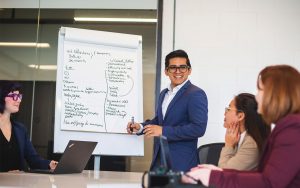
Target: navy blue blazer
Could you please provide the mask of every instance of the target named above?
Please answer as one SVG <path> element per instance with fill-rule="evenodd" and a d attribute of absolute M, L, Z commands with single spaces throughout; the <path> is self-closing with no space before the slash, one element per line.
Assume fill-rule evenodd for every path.
<path fill-rule="evenodd" d="M 203 136 L 206 130 L 208 114 L 208 104 L 207 97 L 204 91 L 191 83 L 190 81 L 187 81 L 176 94 L 167 109 L 164 119 L 162 113 L 162 105 L 166 92 L 167 94 L 168 89 L 164 89 L 160 94 L 155 117 L 151 120 L 144 123 L 142 125 L 153 124 L 162 126 L 162 135 L 167 137 L 168 143 L 169 144 L 171 161 L 173 169 L 177 171 L 187 171 L 198 164 L 197 142 L 199 137 Z M 152 163 L 150 168 L 152 170 L 157 161 L 160 148 L 158 139 L 154 139 L 154 147 Z"/>
<path fill-rule="evenodd" d="M 31 142 L 28 137 L 28 135 L 26 129 L 22 124 L 18 122 L 12 121 L 12 127 L 19 147 L 20 153 L 20 161 L 21 167 L 20 165 L 20 170 L 26 170 L 25 167 L 26 167 L 24 159 L 26 160 L 30 168 L 35 169 L 48 169 L 49 167 L 50 162 L 49 160 L 45 160 L 38 155 Z"/>

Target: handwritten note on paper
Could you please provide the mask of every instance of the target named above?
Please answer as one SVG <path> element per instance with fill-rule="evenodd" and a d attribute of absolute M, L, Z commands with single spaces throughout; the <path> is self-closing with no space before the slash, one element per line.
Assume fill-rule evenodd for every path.
<path fill-rule="evenodd" d="M 78 42 L 64 41 L 64 51 L 62 89 L 62 106 L 61 129 L 65 130 L 103 132 L 120 133 L 125 133 L 127 123 L 132 115 L 134 115 L 138 104 L 136 98 L 138 89 L 135 85 L 134 79 L 136 75 L 137 56 L 136 49 L 126 49 L 119 47 L 110 47 L 102 45 L 88 45 Z"/>

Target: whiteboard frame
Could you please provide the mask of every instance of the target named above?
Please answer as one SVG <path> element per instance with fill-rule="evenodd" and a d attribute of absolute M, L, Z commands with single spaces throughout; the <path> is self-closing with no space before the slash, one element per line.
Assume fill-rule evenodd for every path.
<path fill-rule="evenodd" d="M 62 65 L 64 54 L 64 45 L 65 35 L 68 29 L 81 31 L 85 32 L 88 31 L 84 29 L 80 29 L 61 27 L 59 32 L 58 41 L 57 72 L 56 91 L 55 114 L 54 139 L 54 153 L 63 153 L 64 150 L 69 140 L 73 140 L 94 141 L 98 142 L 98 143 L 93 153 L 95 155 L 103 155 L 126 156 L 144 156 L 144 136 L 140 136 L 124 134 L 108 133 L 91 132 L 73 131 L 62 130 L 60 129 L 62 106 L 62 89 L 63 69 L 58 65 Z M 98 31 L 104 33 L 108 33 L 108 35 L 128 36 L 136 36 L 138 41 L 137 54 L 138 69 L 137 71 L 138 77 L 135 82 L 137 86 L 141 92 L 138 93 L 137 99 L 141 107 L 142 108 L 137 110 L 138 116 L 136 119 L 138 121 L 143 121 L 143 111 L 142 76 L 142 37 L 137 35 L 132 35 Z"/>

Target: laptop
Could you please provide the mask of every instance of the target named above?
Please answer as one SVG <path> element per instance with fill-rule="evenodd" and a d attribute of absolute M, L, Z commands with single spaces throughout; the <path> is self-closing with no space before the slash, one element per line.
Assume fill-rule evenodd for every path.
<path fill-rule="evenodd" d="M 66 147 L 64 152 L 62 156 L 59 161 L 59 162 L 54 170 L 42 169 L 30 169 L 29 172 L 34 173 L 55 174 L 64 174 L 77 173 L 81 173 L 84 169 L 95 148 L 97 144 L 97 142 L 86 141 L 82 141 L 70 140 Z"/>

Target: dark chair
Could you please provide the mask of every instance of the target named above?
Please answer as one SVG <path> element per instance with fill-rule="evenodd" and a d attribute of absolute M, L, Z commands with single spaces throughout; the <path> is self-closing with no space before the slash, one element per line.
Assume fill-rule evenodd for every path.
<path fill-rule="evenodd" d="M 199 147 L 198 149 L 199 163 L 202 164 L 212 164 L 217 166 L 218 164 L 219 159 L 222 147 L 226 144 L 224 143 L 212 143 L 210 144 L 206 144 Z"/>

